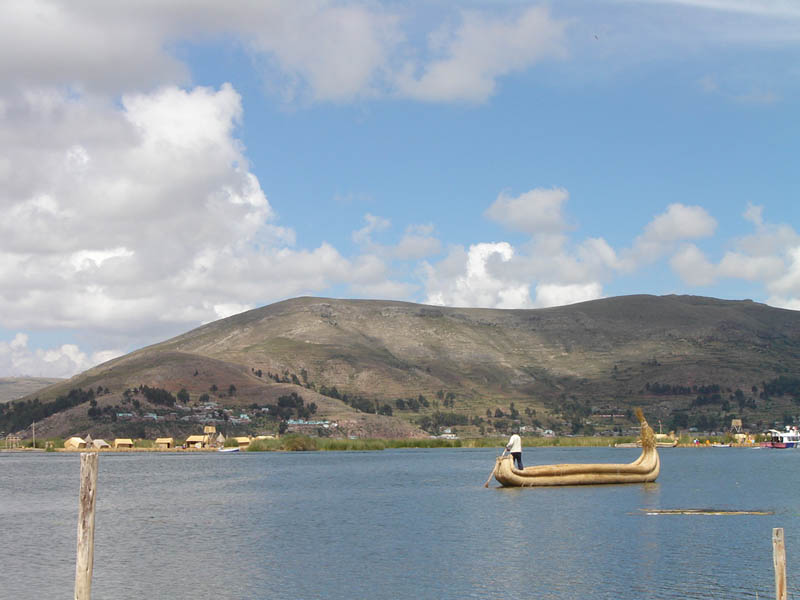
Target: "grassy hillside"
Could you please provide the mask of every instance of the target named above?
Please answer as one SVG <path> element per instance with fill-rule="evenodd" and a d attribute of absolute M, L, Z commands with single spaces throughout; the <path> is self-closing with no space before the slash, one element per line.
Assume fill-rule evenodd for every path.
<path fill-rule="evenodd" d="M 19 377 L 2 377 L 0 380 L 0 404 L 21 398 L 61 381 L 61 379 L 53 378 Z"/>
<path fill-rule="evenodd" d="M 792 379 L 800 376 L 800 313 L 750 302 L 686 296 L 641 296 L 603 299 L 564 307 L 529 310 L 464 309 L 426 306 L 402 302 L 301 298 L 285 301 L 217 321 L 97 367 L 39 393 L 40 402 L 52 400 L 76 387 L 109 389 L 101 401 L 121 406 L 124 390 L 144 385 L 189 393 L 189 406 L 215 386 L 214 400 L 223 406 L 270 405 L 293 390 L 317 407 L 316 418 L 373 420 L 370 430 L 381 435 L 390 422 L 404 435 L 419 434 L 418 424 L 431 431 L 452 424 L 463 433 L 504 432 L 516 425 L 587 432 L 628 426 L 631 406 L 642 405 L 653 423 L 660 419 L 665 427 L 701 425 L 719 429 L 735 416 L 758 428 L 798 413 Z M 789 384 L 773 388 L 768 385 L 782 375 Z M 364 411 L 392 413 L 391 418 Z"/>

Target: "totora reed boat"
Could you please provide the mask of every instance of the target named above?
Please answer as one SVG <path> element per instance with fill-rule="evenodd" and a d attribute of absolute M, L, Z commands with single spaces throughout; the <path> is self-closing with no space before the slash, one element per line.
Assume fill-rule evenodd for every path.
<path fill-rule="evenodd" d="M 660 460 L 657 452 L 654 432 L 644 419 L 641 411 L 636 410 L 641 424 L 642 453 L 637 460 L 626 464 L 564 464 L 533 466 L 520 470 L 513 467 L 513 458 L 509 455 L 504 455 L 497 458 L 493 475 L 500 484 L 507 487 L 523 487 L 569 485 L 639 483 L 655 481 L 660 471 Z"/>

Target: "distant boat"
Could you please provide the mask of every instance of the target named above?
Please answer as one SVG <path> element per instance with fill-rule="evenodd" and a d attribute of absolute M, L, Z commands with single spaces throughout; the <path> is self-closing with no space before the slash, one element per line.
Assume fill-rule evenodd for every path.
<path fill-rule="evenodd" d="M 719 448 L 729 448 L 730 446 L 730 444 L 718 443 L 714 443 L 713 442 L 712 447 Z"/>
<path fill-rule="evenodd" d="M 775 448 L 795 448 L 800 446 L 800 433 L 795 429 L 784 431 L 770 430 L 765 434 L 770 437 L 768 441 L 760 442 L 760 447 Z"/>
<path fill-rule="evenodd" d="M 230 453 L 235 452 L 239 452 L 240 448 L 237 446 L 235 447 L 226 447 L 220 448 L 219 447 L 218 452 Z"/>

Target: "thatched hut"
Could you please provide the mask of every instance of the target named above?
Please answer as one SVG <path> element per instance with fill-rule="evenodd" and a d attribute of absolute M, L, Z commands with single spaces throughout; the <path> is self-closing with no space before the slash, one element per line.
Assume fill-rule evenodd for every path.
<path fill-rule="evenodd" d="M 167 449 L 174 448 L 174 439 L 171 437 L 165 437 L 163 438 L 157 438 L 155 441 L 155 447 L 158 448 Z"/>
<path fill-rule="evenodd" d="M 100 439 L 96 439 L 92 441 L 91 447 L 98 450 L 111 448 L 110 444 L 105 441 L 106 440 Z"/>
<path fill-rule="evenodd" d="M 208 435 L 196 435 L 188 436 L 185 443 L 188 447 L 202 448 L 207 446 L 209 441 Z"/>
<path fill-rule="evenodd" d="M 117 438 L 114 442 L 114 449 L 132 449 L 134 445 L 132 440 L 127 438 Z"/>
<path fill-rule="evenodd" d="M 64 448 L 68 450 L 86 449 L 86 444 L 85 440 L 77 436 L 73 436 L 68 439 L 64 442 Z"/>
<path fill-rule="evenodd" d="M 237 443 L 241 451 L 242 450 L 246 450 L 249 446 L 252 440 L 248 437 L 234 437 L 234 439 Z"/>

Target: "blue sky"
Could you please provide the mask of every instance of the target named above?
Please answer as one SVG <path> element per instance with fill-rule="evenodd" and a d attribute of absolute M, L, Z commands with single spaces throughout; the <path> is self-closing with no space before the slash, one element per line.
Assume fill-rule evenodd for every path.
<path fill-rule="evenodd" d="M 446 305 L 533 308 L 627 294 L 693 294 L 754 301 L 800 310 L 800 249 L 797 163 L 800 6 L 781 0 L 712 0 L 512 2 L 232 2 L 147 0 L 123 6 L 94 0 L 5 2 L 0 9 L 0 200 L 5 218 L 0 225 L 0 375 L 67 376 L 114 356 L 237 312 L 299 295 L 395 299 Z"/>

